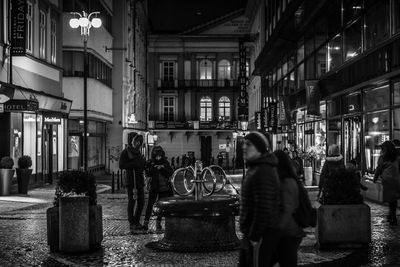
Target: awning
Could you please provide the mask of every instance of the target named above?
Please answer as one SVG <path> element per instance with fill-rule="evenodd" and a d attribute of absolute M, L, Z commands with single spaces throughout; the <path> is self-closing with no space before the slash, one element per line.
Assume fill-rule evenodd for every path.
<path fill-rule="evenodd" d="M 19 86 L 3 82 L 0 81 L 0 102 L 3 102 L 4 105 L 6 105 L 8 101 L 14 102 L 20 100 L 28 102 L 38 101 L 38 109 L 41 111 L 48 111 L 52 112 L 61 113 L 68 115 L 70 112 L 72 101 L 61 97 L 52 95 L 41 91 L 36 91 L 32 89 L 26 88 Z"/>

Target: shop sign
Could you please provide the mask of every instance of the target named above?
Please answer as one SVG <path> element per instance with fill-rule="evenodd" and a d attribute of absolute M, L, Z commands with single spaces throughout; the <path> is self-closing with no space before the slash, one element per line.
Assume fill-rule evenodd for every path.
<path fill-rule="evenodd" d="M 255 118 L 256 126 L 257 130 L 263 129 L 262 128 L 262 116 L 261 112 L 255 112 Z"/>
<path fill-rule="evenodd" d="M 60 116 L 54 115 L 44 115 L 43 123 L 44 122 L 46 124 L 61 124 L 61 122 L 62 118 Z"/>
<path fill-rule="evenodd" d="M 26 34 L 26 22 L 27 0 L 12 0 L 11 3 L 12 7 L 11 8 L 11 52 L 12 56 L 21 56 L 25 55 L 25 46 L 26 42 L 25 38 Z"/>
<path fill-rule="evenodd" d="M 3 113 L 4 111 L 4 104 L 0 104 L 0 113 Z"/>
<path fill-rule="evenodd" d="M 277 115 L 277 103 L 269 103 L 268 110 L 269 108 L 268 117 L 268 128 L 273 131 L 271 132 L 276 132 L 277 130 L 277 124 L 278 120 Z"/>
<path fill-rule="evenodd" d="M 306 93 L 306 98 L 307 114 L 310 115 L 314 115 L 319 116 L 320 114 L 320 96 L 318 84 L 318 80 L 307 80 L 305 81 Z"/>
<path fill-rule="evenodd" d="M 39 102 L 35 100 L 21 100 L 13 99 L 4 103 L 4 111 L 12 112 L 17 111 L 38 111 L 39 107 Z"/>

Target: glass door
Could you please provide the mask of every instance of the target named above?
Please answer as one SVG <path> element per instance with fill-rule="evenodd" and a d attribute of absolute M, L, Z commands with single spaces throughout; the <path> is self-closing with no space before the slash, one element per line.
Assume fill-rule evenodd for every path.
<path fill-rule="evenodd" d="M 344 153 L 343 153 L 345 164 L 351 160 L 355 160 L 358 166 L 360 166 L 361 160 L 361 116 L 356 116 L 354 117 L 350 117 L 344 118 L 343 122 L 344 138 L 343 142 L 344 144 Z"/>

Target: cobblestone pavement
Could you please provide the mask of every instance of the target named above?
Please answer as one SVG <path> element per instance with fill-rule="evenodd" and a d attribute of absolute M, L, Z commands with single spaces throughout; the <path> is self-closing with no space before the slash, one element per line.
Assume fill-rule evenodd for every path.
<path fill-rule="evenodd" d="M 99 194 L 98 201 L 103 207 L 104 233 L 103 248 L 98 251 L 77 255 L 68 255 L 60 253 L 50 253 L 47 244 L 46 221 L 46 209 L 52 205 L 52 190 L 38 189 L 39 193 L 35 191 L 30 195 L 47 200 L 43 203 L 25 203 L 5 201 L 0 199 L 0 266 L 235 266 L 237 259 L 237 251 L 208 253 L 186 253 L 156 252 L 144 247 L 146 243 L 162 238 L 161 234 L 130 235 L 126 219 L 126 212 L 127 200 L 124 194 Z M 315 248 L 315 240 L 313 229 L 308 229 L 307 236 L 302 243 L 299 255 L 299 264 L 305 266 L 400 266 L 400 227 L 389 227 L 385 221 L 386 207 L 377 204 L 367 203 L 371 206 L 372 214 L 372 244 L 369 250 L 346 250 L 320 251 Z M 150 228 L 154 229 L 154 221 L 151 221 Z"/>

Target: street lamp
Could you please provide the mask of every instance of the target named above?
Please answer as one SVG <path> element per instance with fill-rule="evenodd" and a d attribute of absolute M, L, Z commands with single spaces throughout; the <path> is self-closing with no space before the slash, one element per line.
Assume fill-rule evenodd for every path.
<path fill-rule="evenodd" d="M 243 132 L 243 136 L 245 136 L 248 126 L 248 121 L 246 120 L 242 120 L 244 121 L 240 121 L 241 129 Z M 245 176 L 245 160 L 243 155 L 243 180 Z"/>
<path fill-rule="evenodd" d="M 234 132 L 232 134 L 233 138 L 234 152 L 233 168 L 233 174 L 235 174 L 236 164 L 236 158 L 237 156 L 236 151 L 236 147 L 237 139 L 239 134 L 235 129 Z"/>
<path fill-rule="evenodd" d="M 229 159 L 230 145 L 231 139 L 229 135 L 226 138 L 226 158 L 227 164 L 226 162 L 227 168 L 228 171 L 229 169 Z"/>
<path fill-rule="evenodd" d="M 87 171 L 88 167 L 88 130 L 87 107 L 87 87 L 88 65 L 87 42 L 90 32 L 90 28 L 97 28 L 101 27 L 102 23 L 101 19 L 96 16 L 101 12 L 93 12 L 89 14 L 82 10 L 82 13 L 76 12 L 70 12 L 74 17 L 70 19 L 69 24 L 71 28 L 75 29 L 80 27 L 84 42 L 84 103 L 84 132 L 83 136 L 84 170 Z"/>

